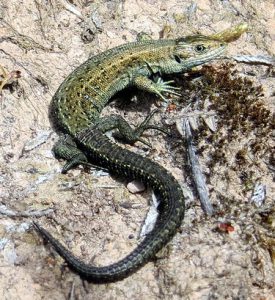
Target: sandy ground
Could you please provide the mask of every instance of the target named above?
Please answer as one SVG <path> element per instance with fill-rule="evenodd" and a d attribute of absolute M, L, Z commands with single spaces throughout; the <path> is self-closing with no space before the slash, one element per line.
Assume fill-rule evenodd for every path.
<path fill-rule="evenodd" d="M 275 280 L 274 199 L 274 158 L 272 152 L 271 114 L 274 109 L 274 70 L 271 66 L 235 64 L 233 77 L 249 79 L 240 93 L 256 102 L 255 107 L 240 105 L 240 115 L 249 112 L 245 122 L 249 129 L 234 128 L 236 114 L 225 114 L 230 108 L 217 80 L 209 86 L 216 91 L 210 98 L 202 81 L 200 87 L 189 78 L 185 84 L 182 75 L 176 78 L 178 85 L 183 86 L 182 97 L 175 97 L 169 112 L 157 114 L 153 121 L 171 123 L 172 138 L 149 131 L 146 136 L 153 145 L 152 150 L 140 145 L 128 148 L 150 157 L 172 171 L 181 184 L 192 191 L 188 201 L 186 216 L 178 233 L 157 258 L 129 277 L 120 282 L 97 285 L 83 281 L 66 267 L 63 261 L 31 228 L 32 220 L 37 220 L 86 262 L 102 265 L 117 261 L 132 250 L 138 243 L 139 234 L 149 207 L 150 191 L 138 194 L 130 194 L 125 185 L 127 181 L 118 180 L 95 170 L 88 171 L 78 168 L 65 175 L 59 174 L 63 164 L 53 157 L 51 149 L 57 137 L 48 121 L 48 109 L 52 96 L 65 77 L 77 66 L 91 56 L 117 45 L 135 40 L 138 32 L 146 32 L 154 38 L 173 37 L 199 33 L 212 34 L 241 22 L 247 22 L 251 30 L 229 46 L 229 56 L 237 54 L 275 56 L 275 1 L 219 1 L 215 0 L 181 1 L 140 0 L 110 1 L 70 1 L 77 12 L 67 10 L 70 5 L 64 0 L 0 1 L 0 64 L 11 78 L 3 87 L 0 100 L 1 147 L 0 164 L 0 197 L 1 201 L 0 236 L 0 299 L 257 299 L 266 300 L 275 299 L 274 284 Z M 218 114 L 218 131 L 213 134 L 205 125 L 198 135 L 199 158 L 207 179 L 207 184 L 216 214 L 208 219 L 201 209 L 193 187 L 184 144 L 172 121 L 183 107 L 199 96 L 206 96 Z M 137 96 L 126 95 L 129 104 L 114 103 L 104 113 L 119 112 L 132 123 L 139 123 L 156 104 L 156 97 L 137 92 Z M 265 184 L 267 193 L 264 205 L 256 207 L 250 200 L 255 182 Z M 261 85 L 263 96 L 254 93 L 253 86 Z M 229 90 L 230 97 L 237 102 L 241 99 Z M 267 113 L 264 118 L 259 107 L 263 107 Z M 240 84 L 238 80 L 231 84 L 233 89 Z M 40 212 L 42 217 L 31 217 L 35 212 Z M 218 62 L 214 64 L 217 71 L 222 62 Z M 225 103 L 217 102 L 220 94 Z"/>

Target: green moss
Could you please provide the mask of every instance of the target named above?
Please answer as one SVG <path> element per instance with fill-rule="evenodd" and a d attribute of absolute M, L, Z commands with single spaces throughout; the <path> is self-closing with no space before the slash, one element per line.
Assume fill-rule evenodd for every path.
<path fill-rule="evenodd" d="M 262 86 L 256 84 L 251 80 L 238 74 L 232 63 L 226 63 L 219 66 L 205 66 L 199 71 L 192 72 L 185 80 L 184 87 L 185 92 L 184 97 L 189 104 L 193 105 L 194 109 L 205 111 L 205 102 L 207 99 L 210 104 L 207 109 L 215 112 L 217 116 L 217 130 L 212 133 L 203 122 L 198 132 L 196 138 L 198 142 L 198 152 L 205 156 L 208 156 L 207 163 L 210 170 L 219 165 L 228 167 L 238 172 L 241 180 L 241 174 L 245 173 L 249 174 L 249 179 L 243 181 L 246 192 L 251 187 L 251 183 L 256 179 L 254 175 L 250 173 L 251 168 L 260 164 L 263 157 L 271 156 L 271 132 L 274 125 L 274 117 L 265 104 L 265 97 Z"/>

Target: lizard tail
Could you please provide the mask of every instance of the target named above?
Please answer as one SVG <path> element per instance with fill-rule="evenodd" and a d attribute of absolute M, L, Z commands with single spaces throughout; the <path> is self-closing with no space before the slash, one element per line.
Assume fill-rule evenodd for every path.
<path fill-rule="evenodd" d="M 124 278 L 135 271 L 151 259 L 172 237 L 176 232 L 184 216 L 184 198 L 182 190 L 180 186 L 173 176 L 164 168 L 152 161 L 146 158 L 122 148 L 116 144 L 112 143 L 100 130 L 95 130 L 87 135 L 79 138 L 79 148 L 87 155 L 89 159 L 94 160 L 101 166 L 108 169 L 112 174 L 140 180 L 152 188 L 158 197 L 159 201 L 159 214 L 154 228 L 132 252 L 116 263 L 102 267 L 97 267 L 83 262 L 68 250 L 47 231 L 36 223 L 34 223 L 35 228 L 45 239 L 49 241 L 54 248 L 68 264 L 70 268 L 86 279 L 93 282 L 113 282 Z"/>

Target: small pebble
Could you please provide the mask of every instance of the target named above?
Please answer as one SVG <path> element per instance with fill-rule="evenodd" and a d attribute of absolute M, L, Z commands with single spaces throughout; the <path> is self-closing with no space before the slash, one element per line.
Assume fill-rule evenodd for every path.
<path fill-rule="evenodd" d="M 144 184 L 142 182 L 135 180 L 128 183 L 127 188 L 132 194 L 133 192 L 133 194 L 142 192 L 146 189 Z"/>

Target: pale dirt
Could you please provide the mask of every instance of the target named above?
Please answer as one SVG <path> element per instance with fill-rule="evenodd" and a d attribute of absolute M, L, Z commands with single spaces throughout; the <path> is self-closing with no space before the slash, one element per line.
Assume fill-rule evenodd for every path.
<path fill-rule="evenodd" d="M 220 31 L 240 22 L 247 22 L 252 30 L 230 45 L 229 54 L 275 55 L 275 1 L 250 0 L 246 1 L 162 1 L 158 0 L 128 1 L 72 1 L 88 23 L 92 14 L 101 22 L 101 31 L 96 28 L 93 41 L 85 44 L 80 36 L 85 31 L 84 21 L 64 8 L 63 1 L 0 0 L 1 25 L 0 30 L 0 65 L 9 71 L 18 70 L 22 73 L 17 83 L 4 88 L 1 95 L 0 122 L 1 126 L 0 137 L 1 148 L 0 163 L 0 194 L 1 204 L 14 211 L 39 210 L 54 207 L 54 213 L 36 219 L 76 254 L 88 262 L 104 265 L 114 262 L 128 253 L 138 244 L 138 237 L 148 206 L 149 192 L 133 195 L 126 190 L 127 181 L 122 182 L 108 176 L 100 176 L 95 172 L 85 172 L 79 168 L 66 175 L 60 175 L 62 164 L 53 157 L 51 149 L 57 137 L 49 124 L 48 109 L 52 96 L 65 77 L 78 65 L 92 55 L 126 42 L 135 41 L 137 33 L 143 31 L 158 39 L 163 28 L 166 36 L 173 37 L 197 33 L 210 34 Z M 195 196 L 195 203 L 189 205 L 180 231 L 160 254 L 160 258 L 146 265 L 134 274 L 120 282 L 99 285 L 84 282 L 67 268 L 62 259 L 43 243 L 31 227 L 32 218 L 14 218 L 2 216 L 0 220 L 0 299 L 70 299 L 104 299 L 275 299 L 274 242 L 270 236 L 274 233 L 274 213 L 270 214 L 274 199 L 274 183 L 267 159 L 263 156 L 256 169 L 258 179 L 267 186 L 267 196 L 265 206 L 260 209 L 267 211 L 269 221 L 265 224 L 263 215 L 249 201 L 251 188 L 244 194 L 237 170 L 227 170 L 221 165 L 207 179 L 215 207 L 225 212 L 206 219 Z M 145 153 L 173 172 L 181 184 L 190 185 L 190 177 L 186 168 L 184 149 L 180 137 L 174 138 L 172 147 L 162 135 L 153 132 L 146 134 L 154 148 Z M 274 73 L 266 77 L 267 66 L 246 66 L 239 64 L 238 71 L 254 76 L 254 80 L 262 84 L 265 92 L 264 102 L 271 111 L 274 107 Z M 112 106 L 106 113 L 121 110 L 126 118 L 137 123 L 148 113 L 149 106 L 155 106 L 154 101 L 149 105 L 135 106 L 136 110 Z M 235 230 L 229 233 L 217 231 L 217 223 L 229 221 Z M 38 147 L 25 148 L 31 142 L 35 143 L 40 133 L 47 133 L 46 138 L 38 141 Z M 26 37 L 31 38 L 39 44 L 28 49 Z M 138 148 L 128 147 L 143 154 L 144 147 L 137 143 Z M 239 148 L 239 143 L 234 142 L 231 149 Z M 91 20 L 85 28 L 94 28 Z M 14 33 L 10 26 L 26 38 Z M 201 158 L 203 166 L 205 158 Z"/>

